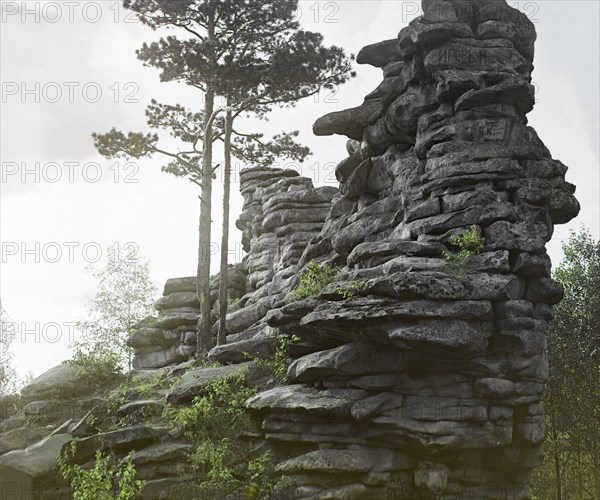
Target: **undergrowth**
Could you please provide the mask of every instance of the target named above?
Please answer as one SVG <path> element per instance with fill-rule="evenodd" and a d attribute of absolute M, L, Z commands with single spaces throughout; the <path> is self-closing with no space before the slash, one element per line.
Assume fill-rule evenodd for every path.
<path fill-rule="evenodd" d="M 195 397 L 190 406 L 179 408 L 168 405 L 163 412 L 163 416 L 183 427 L 186 437 L 196 445 L 196 450 L 190 457 L 192 468 L 202 480 L 195 484 L 184 485 L 180 487 L 180 498 L 191 495 L 201 498 L 212 498 L 218 496 L 238 495 L 234 498 L 258 499 L 270 495 L 270 498 L 286 498 L 273 495 L 288 487 L 285 479 L 276 476 L 270 452 L 259 454 L 253 451 L 247 443 L 240 439 L 245 432 L 253 430 L 254 426 L 245 406 L 245 401 L 257 393 L 257 389 L 251 385 L 246 375 L 241 371 L 227 377 L 207 382 L 203 387 L 202 394 Z"/>
<path fill-rule="evenodd" d="M 300 339 L 295 336 L 289 337 L 277 335 L 277 344 L 274 355 L 268 359 L 255 359 L 254 361 L 257 367 L 264 369 L 269 373 L 278 384 L 282 385 L 288 382 L 287 371 L 292 359 L 289 354 L 289 351 L 292 345 Z"/>
<path fill-rule="evenodd" d="M 291 297 L 293 301 L 298 301 L 314 297 L 319 294 L 324 287 L 334 281 L 341 271 L 340 267 L 330 267 L 313 259 L 302 272 L 300 276 L 300 281 L 298 287 L 292 292 Z"/>
<path fill-rule="evenodd" d="M 138 498 L 145 482 L 135 479 L 136 471 L 131 459 L 131 452 L 125 459 L 119 463 L 114 455 L 103 455 L 100 451 L 96 452 L 94 466 L 88 470 L 77 464 L 71 463 L 76 451 L 76 442 L 71 440 L 71 445 L 64 453 L 58 457 L 59 472 L 62 478 L 69 483 L 72 489 L 74 500 L 133 500 Z"/>

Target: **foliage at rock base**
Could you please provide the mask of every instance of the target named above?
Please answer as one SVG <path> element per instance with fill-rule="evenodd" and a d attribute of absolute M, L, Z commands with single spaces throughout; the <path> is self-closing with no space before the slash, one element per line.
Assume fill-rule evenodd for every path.
<path fill-rule="evenodd" d="M 74 500 L 133 500 L 137 498 L 145 482 L 135 479 L 136 473 L 135 468 L 131 461 L 131 454 L 119 463 L 113 455 L 103 455 L 99 450 L 96 454 L 94 466 L 88 470 L 79 465 L 70 463 L 76 452 L 76 444 L 73 440 L 70 448 L 58 460 L 59 470 L 61 477 L 71 485 Z"/>
<path fill-rule="evenodd" d="M 202 478 L 192 487 L 202 498 L 219 492 L 225 496 L 230 495 L 243 494 L 245 498 L 252 500 L 260 498 L 264 495 L 272 495 L 268 498 L 286 498 L 276 496 L 286 489 L 286 482 L 275 474 L 274 466 L 270 452 L 257 453 L 251 445 L 242 439 L 245 432 L 253 430 L 254 425 L 245 407 L 245 402 L 257 392 L 244 373 L 236 373 L 227 377 L 206 383 L 202 388 L 202 395 L 195 397 L 190 406 L 179 408 L 170 406 L 165 409 L 164 416 L 182 426 L 188 439 L 195 444 L 196 449 L 189 458 L 196 474 Z"/>

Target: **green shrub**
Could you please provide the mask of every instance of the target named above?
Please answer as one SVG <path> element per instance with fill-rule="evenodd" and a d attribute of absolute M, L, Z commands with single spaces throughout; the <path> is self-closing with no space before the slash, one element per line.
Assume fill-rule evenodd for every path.
<path fill-rule="evenodd" d="M 200 483 L 199 487 L 200 497 L 212 498 L 215 493 L 224 494 L 238 493 L 237 499 L 241 493 L 246 500 L 258 500 L 264 493 L 269 498 L 289 498 L 289 494 L 277 497 L 277 493 L 282 493 L 292 486 L 288 477 L 276 477 L 271 454 L 266 452 L 252 459 L 242 456 L 244 460 L 240 462 L 245 466 L 243 471 L 236 465 L 236 455 L 239 460 L 239 451 L 228 438 L 226 438 L 218 442 L 210 441 L 203 442 L 192 456 L 192 462 L 196 465 L 209 467 L 206 480 Z"/>
<path fill-rule="evenodd" d="M 287 371 L 292 359 L 289 355 L 289 350 L 293 343 L 298 341 L 299 338 L 295 336 L 291 338 L 277 335 L 277 346 L 273 357 L 269 359 L 255 359 L 254 361 L 257 366 L 264 369 L 269 372 L 272 377 L 280 384 L 285 384 L 288 380 L 287 375 Z"/>
<path fill-rule="evenodd" d="M 334 281 L 341 271 L 338 267 L 332 268 L 313 259 L 306 267 L 303 271 L 300 277 L 300 282 L 298 286 L 291 295 L 293 301 L 298 301 L 314 297 L 319 294 L 324 287 Z"/>
<path fill-rule="evenodd" d="M 192 463 L 197 466 L 206 466 L 208 469 L 205 480 L 200 483 L 199 489 L 205 493 L 212 492 L 232 493 L 241 489 L 243 483 L 238 479 L 235 478 L 234 473 L 229 464 L 233 462 L 235 457 L 232 449 L 231 442 L 228 438 L 224 438 L 219 441 L 206 440 L 200 443 L 198 447 L 191 457 Z"/>
<path fill-rule="evenodd" d="M 69 463 L 76 453 L 76 441 L 71 441 L 71 448 L 58 458 L 59 471 L 62 478 L 69 483 L 73 491 L 73 500 L 133 500 L 137 498 L 145 482 L 135 479 L 136 472 L 135 467 L 131 461 L 131 452 L 120 464 L 116 464 L 116 458 L 111 455 L 103 456 L 99 450 L 95 456 L 95 466 L 88 471 L 79 465 Z"/>
<path fill-rule="evenodd" d="M 235 438 L 237 434 L 249 427 L 250 421 L 245 409 L 245 402 L 256 393 L 256 389 L 249 387 L 248 380 L 244 373 L 240 372 L 224 378 L 208 382 L 204 387 L 204 395 L 195 397 L 191 405 L 183 408 L 167 407 L 165 416 L 174 420 L 182 425 L 186 431 L 189 438 L 199 442 L 207 439 L 218 440 L 225 438 Z"/>
<path fill-rule="evenodd" d="M 446 260 L 446 264 L 444 268 L 445 272 L 456 279 L 463 280 L 467 273 L 467 263 L 470 257 L 481 252 L 485 244 L 485 239 L 479 233 L 476 226 L 470 226 L 472 227 L 462 234 L 453 236 L 450 240 L 450 244 L 458 249 L 458 252 L 452 252 L 446 251 L 442 254 Z"/>
<path fill-rule="evenodd" d="M 72 359 L 67 361 L 68 364 L 79 367 L 77 375 L 82 382 L 94 386 L 102 387 L 115 382 L 115 379 L 119 379 L 123 375 L 122 364 L 122 358 L 121 354 L 109 348 L 105 348 L 97 345 L 92 349 L 88 350 L 78 347 L 75 351 Z"/>
<path fill-rule="evenodd" d="M 479 253 L 483 248 L 485 244 L 485 240 L 479 233 L 476 226 L 474 225 L 462 234 L 453 236 L 450 240 L 451 245 L 456 247 L 463 251 L 467 251 L 473 254 Z"/>
<path fill-rule="evenodd" d="M 345 300 L 349 300 L 355 298 L 359 290 L 363 287 L 365 282 L 361 280 L 353 280 L 345 286 L 338 287 L 337 291 L 340 296 Z"/>
<path fill-rule="evenodd" d="M 189 459 L 196 472 L 203 479 L 196 485 L 192 485 L 180 493 L 182 498 L 215 498 L 232 494 L 239 495 L 235 498 L 258 499 L 264 494 L 271 494 L 289 487 L 288 480 L 275 481 L 276 475 L 269 453 L 255 457 L 246 443 L 239 439 L 242 432 L 253 429 L 252 421 L 245 407 L 245 401 L 256 393 L 256 389 L 250 386 L 249 381 L 242 371 L 224 378 L 209 382 L 203 387 L 203 395 L 195 397 L 191 405 L 183 408 L 166 407 L 163 415 L 183 426 L 187 437 L 198 446 Z"/>
<path fill-rule="evenodd" d="M 161 398 L 159 390 L 165 386 L 166 379 L 160 376 L 155 376 L 148 380 L 144 381 L 131 377 L 116 387 L 108 396 L 108 401 L 107 410 L 109 414 L 113 414 L 121 406 L 134 399 L 150 399 L 153 397 Z M 128 422 L 128 419 L 121 419 L 119 427 L 122 427 L 134 422 Z"/>

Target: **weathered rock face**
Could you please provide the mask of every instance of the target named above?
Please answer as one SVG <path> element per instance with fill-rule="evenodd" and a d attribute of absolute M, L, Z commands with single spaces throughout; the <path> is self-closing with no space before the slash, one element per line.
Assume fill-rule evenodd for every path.
<path fill-rule="evenodd" d="M 97 387 L 88 380 L 83 380 L 76 375 L 77 370 L 66 370 L 64 365 L 53 368 L 36 379 L 23 390 L 25 400 L 1 398 L 2 414 L 0 418 L 0 496 L 3 500 L 33 499 L 62 500 L 73 498 L 73 494 L 58 473 L 57 458 L 71 448 L 71 440 L 76 440 L 76 452 L 71 461 L 92 468 L 96 451 L 122 458 L 131 451 L 138 478 L 146 480 L 142 495 L 145 500 L 172 498 L 169 490 L 183 481 L 191 481 L 188 456 L 195 448 L 168 419 L 162 418 L 168 387 L 172 383 L 170 399 L 188 402 L 202 389 L 202 383 L 235 371 L 233 366 L 190 371 L 190 362 L 170 368 L 133 372 L 133 377 L 146 381 L 148 394 L 142 397 L 131 380 L 125 385 L 130 388 L 125 392 L 122 386 L 113 391 L 108 387 Z M 185 378 L 185 384 L 179 385 L 179 373 L 194 374 L 193 380 Z M 128 377 L 122 377 L 113 381 L 115 388 Z"/>
<path fill-rule="evenodd" d="M 242 263 L 246 272 L 246 294 L 240 302 L 242 308 L 227 315 L 228 344 L 213 349 L 209 354 L 209 360 L 224 363 L 239 363 L 251 358 L 268 358 L 274 353 L 275 338 L 265 319 L 268 312 L 284 304 L 284 299 L 297 281 L 297 265 L 309 242 L 319 234 L 331 209 L 332 200 L 339 190 L 332 187 L 314 188 L 312 181 L 291 170 L 252 168 L 240 172 L 241 192 L 244 198 L 244 207 L 236 226 L 243 232 L 242 241 L 247 254 Z"/>
<path fill-rule="evenodd" d="M 78 376 L 79 367 L 66 364 L 61 364 L 43 373 L 22 389 L 21 399 L 8 396 L 0 399 L 0 494 L 0 498 L 8 500 L 24 498 L 58 500 L 70 498 L 69 493 L 56 476 L 57 458 L 64 444 L 71 439 L 75 423 L 103 401 L 88 384 L 84 384 Z"/>
<path fill-rule="evenodd" d="M 142 370 L 161 368 L 187 360 L 196 352 L 197 336 L 197 325 L 200 315 L 200 309 L 196 291 L 196 277 L 191 277 L 169 279 L 165 284 L 163 296 L 153 305 L 158 312 L 158 317 L 154 322 L 143 321 L 130 336 L 127 343 L 134 350 L 133 369 Z M 234 298 L 240 298 L 245 294 L 246 286 L 246 278 L 243 265 L 232 265 L 228 270 L 229 297 Z M 219 281 L 218 274 L 211 288 L 211 302 L 215 304 L 218 294 Z"/>
<path fill-rule="evenodd" d="M 424 15 L 401 30 L 398 38 L 365 47 L 357 60 L 383 69 L 384 81 L 361 106 L 327 115 L 314 124 L 317 135 L 341 134 L 349 137 L 348 156 L 337 167 L 340 190 L 319 236 L 311 240 L 297 264 L 296 275 L 312 258 L 343 267 L 342 275 L 313 299 L 272 307 L 266 322 L 286 334 L 298 336 L 305 355 L 295 360 L 288 370 L 293 386 L 273 389 L 250 400 L 248 406 L 262 422 L 263 438 L 280 457 L 279 469 L 297 479 L 299 498 L 529 498 L 529 472 L 540 462 L 545 431 L 543 409 L 540 399 L 547 373 L 545 336 L 552 306 L 562 298 L 562 288 L 550 280 L 550 262 L 544 248 L 555 226 L 576 217 L 579 209 L 572 185 L 565 182 L 566 167 L 552 156 L 525 119 L 534 102 L 531 78 L 535 29 L 527 17 L 501 0 L 487 1 L 423 0 Z M 469 260 L 464 278 L 456 278 L 445 272 L 444 250 L 454 250 L 448 240 L 472 227 L 486 240 L 483 251 Z M 266 269 L 257 282 L 276 275 Z"/>
<path fill-rule="evenodd" d="M 155 303 L 155 308 L 159 312 L 159 316 L 155 324 L 145 323 L 140 325 L 129 338 L 127 343 L 134 350 L 133 369 L 153 369 L 167 366 L 187 359 L 196 351 L 196 325 L 200 315 L 199 305 L 196 293 L 196 280 L 193 276 L 189 278 L 174 278 L 167 281 L 164 288 L 163 297 Z"/>

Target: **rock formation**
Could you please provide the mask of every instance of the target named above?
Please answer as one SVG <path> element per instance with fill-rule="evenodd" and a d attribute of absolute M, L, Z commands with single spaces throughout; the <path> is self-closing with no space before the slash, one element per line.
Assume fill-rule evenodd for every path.
<path fill-rule="evenodd" d="M 259 431 L 245 436 L 262 451 L 272 450 L 280 472 L 295 480 L 295 499 L 528 499 L 530 471 L 541 462 L 545 428 L 541 394 L 547 377 L 546 332 L 553 305 L 562 299 L 562 287 L 550 279 L 551 264 L 545 250 L 555 224 L 566 223 L 579 213 L 573 186 L 565 181 L 566 167 L 552 156 L 525 118 L 534 103 L 532 80 L 535 29 L 527 17 L 501 0 L 423 0 L 424 14 L 401 30 L 398 37 L 364 47 L 356 60 L 383 69 L 383 81 L 358 107 L 322 116 L 314 125 L 316 135 L 347 135 L 347 154 L 335 170 L 341 188 L 316 187 L 293 171 L 256 168 L 241 172 L 244 208 L 236 226 L 242 231 L 246 258 L 229 268 L 230 298 L 240 300 L 227 317 L 227 344 L 212 349 L 208 360 L 226 365 L 206 367 L 188 359 L 194 352 L 199 311 L 193 277 L 167 280 L 156 323 L 145 323 L 128 339 L 135 352 L 133 378 L 145 382 L 159 378 L 150 395 L 133 394 L 112 409 L 98 394 L 88 395 L 77 381 L 76 370 L 63 364 L 40 377 L 24 391 L 24 406 L 8 415 L 2 406 L 0 461 L 3 494 L 8 500 L 34 488 L 44 498 L 65 498 L 65 490 L 51 482 L 56 454 L 70 438 L 78 439 L 77 463 L 89 463 L 95 449 L 117 451 L 121 456 L 130 451 L 141 478 L 148 481 L 141 496 L 146 500 L 170 497 L 172 488 L 194 479 L 184 464 L 191 449 L 179 430 L 166 428 L 159 417 L 164 404 L 187 405 L 209 381 L 243 370 L 252 373 L 255 359 L 273 356 L 277 334 L 294 338 L 288 384 L 264 390 L 246 402 Z M 341 269 L 334 281 L 306 300 L 296 300 L 293 293 L 306 266 L 313 261 Z M 455 252 L 456 235 L 473 234 L 483 241 L 483 249 L 462 260 L 460 272 L 450 272 L 447 256 Z M 69 415 L 49 415 L 52 404 L 73 409 Z M 214 280 L 212 300 L 216 301 L 218 280 Z"/>
<path fill-rule="evenodd" d="M 314 188 L 312 181 L 291 170 L 254 168 L 241 171 L 240 189 L 244 199 L 244 207 L 236 226 L 243 232 L 242 243 L 247 254 L 243 261 L 246 278 L 246 294 L 240 302 L 243 307 L 227 316 L 228 343 L 211 350 L 209 360 L 225 363 L 235 363 L 254 358 L 267 358 L 273 354 L 276 341 L 272 330 L 264 319 L 270 310 L 285 303 L 284 299 L 297 281 L 296 271 L 298 263 L 310 241 L 319 234 L 330 211 L 332 199 L 338 192 L 338 188 L 328 187 Z"/>
<path fill-rule="evenodd" d="M 39 376 L 23 390 L 20 399 L 0 398 L 0 499 L 15 500 L 24 498 L 39 499 L 60 499 L 69 498 L 68 492 L 56 478 L 57 458 L 64 444 L 72 439 L 71 432 L 77 422 L 93 408 L 103 402 L 97 394 L 91 394 L 89 388 L 80 383 L 77 378 L 78 367 L 63 364 L 55 367 Z"/>
<path fill-rule="evenodd" d="M 169 498 L 178 487 L 195 479 L 189 475 L 187 456 L 193 447 L 178 430 L 167 427 L 161 416 L 165 404 L 187 405 L 200 393 L 207 382 L 253 368 L 252 358 L 267 358 L 273 354 L 275 343 L 273 329 L 266 324 L 265 317 L 270 310 L 285 303 L 283 299 L 295 285 L 297 265 L 307 244 L 318 235 L 329 212 L 336 188 L 314 188 L 311 179 L 300 177 L 296 171 L 256 168 L 243 171 L 241 175 L 241 190 L 246 203 L 237 225 L 243 232 L 243 243 L 247 254 L 241 263 L 230 266 L 228 273 L 228 297 L 239 302 L 241 309 L 228 315 L 228 344 L 213 349 L 208 359 L 231 365 L 219 367 L 197 366 L 191 358 L 196 349 L 196 326 L 199 316 L 195 277 L 167 279 L 162 296 L 155 304 L 158 319 L 142 321 L 127 342 L 134 349 L 133 367 L 128 384 L 134 391 L 119 387 L 107 394 L 107 389 L 86 386 L 78 376 L 78 368 L 62 364 L 43 374 L 23 390 L 23 402 L 1 401 L 0 430 L 0 498 L 8 500 L 23 498 L 61 499 L 70 497 L 64 485 L 57 477 L 57 457 L 68 441 L 75 438 L 77 445 L 76 463 L 91 465 L 94 451 L 115 451 L 120 457 L 135 450 L 132 459 L 139 478 L 146 481 L 142 495 L 145 500 Z M 220 277 L 216 275 L 211 286 L 211 300 L 216 307 Z M 138 384 L 146 385 L 147 394 L 136 393 Z M 114 380 L 115 387 L 124 380 Z"/>
<path fill-rule="evenodd" d="M 127 342 L 134 352 L 133 363 L 133 369 L 151 369 L 163 367 L 186 360 L 195 353 L 197 341 L 196 327 L 200 314 L 199 304 L 196 293 L 196 281 L 195 277 L 169 279 L 165 285 L 163 295 L 154 305 L 160 315 L 155 323 L 147 321 L 142 322 L 130 337 Z"/>
<path fill-rule="evenodd" d="M 573 186 L 564 181 L 566 167 L 552 156 L 525 119 L 535 100 L 531 79 L 535 30 L 528 18 L 502 1 L 423 1 L 424 14 L 401 30 L 398 38 L 368 46 L 359 53 L 357 62 L 383 68 L 384 81 L 356 108 L 328 114 L 314 124 L 316 135 L 348 135 L 348 156 L 336 167 L 340 190 L 321 233 L 308 246 L 299 262 L 298 271 L 313 258 L 344 268 L 342 274 L 316 297 L 270 310 L 265 321 L 283 334 L 296 335 L 306 353 L 291 364 L 288 374 L 293 384 L 259 394 L 247 403 L 262 423 L 263 438 L 280 457 L 279 469 L 298 481 L 298 498 L 529 498 L 529 473 L 541 461 L 545 427 L 541 395 L 547 375 L 546 332 L 553 305 L 562 299 L 562 288 L 550 279 L 550 261 L 544 249 L 555 225 L 571 220 L 579 211 Z M 486 243 L 482 253 L 469 259 L 463 278 L 446 273 L 444 251 L 454 251 L 450 239 L 474 227 Z"/>
<path fill-rule="evenodd" d="M 239 310 L 227 315 L 228 344 L 211 350 L 209 360 L 225 363 L 238 363 L 255 358 L 267 358 L 273 354 L 276 341 L 271 329 L 264 320 L 267 313 L 281 302 L 294 283 L 297 264 L 307 245 L 321 230 L 330 210 L 332 199 L 339 191 L 332 187 L 314 188 L 311 180 L 300 176 L 296 171 L 264 168 L 244 169 L 240 175 L 240 189 L 244 199 L 244 207 L 236 225 L 243 233 L 242 244 L 247 253 L 242 262 L 230 266 L 228 278 L 229 297 L 237 301 Z M 167 279 L 162 297 L 154 305 L 160 315 L 155 323 L 142 322 L 127 342 L 134 349 L 133 367 L 137 370 L 161 368 L 187 360 L 195 353 L 196 339 L 196 325 L 201 314 L 196 294 L 196 277 Z M 216 305 L 220 280 L 217 274 L 211 288 L 211 301 Z"/>
<path fill-rule="evenodd" d="M 127 343 L 133 350 L 133 369 L 138 370 L 144 370 L 160 368 L 186 361 L 196 352 L 197 338 L 197 324 L 200 317 L 200 309 L 196 291 L 196 277 L 170 278 L 165 284 L 162 297 L 153 306 L 158 312 L 158 318 L 142 321 L 128 339 Z M 229 298 L 234 299 L 239 299 L 245 294 L 246 284 L 246 277 L 243 265 L 231 265 L 228 270 Z M 211 288 L 211 301 L 214 306 L 217 301 L 220 278 L 218 274 L 213 280 Z"/>

